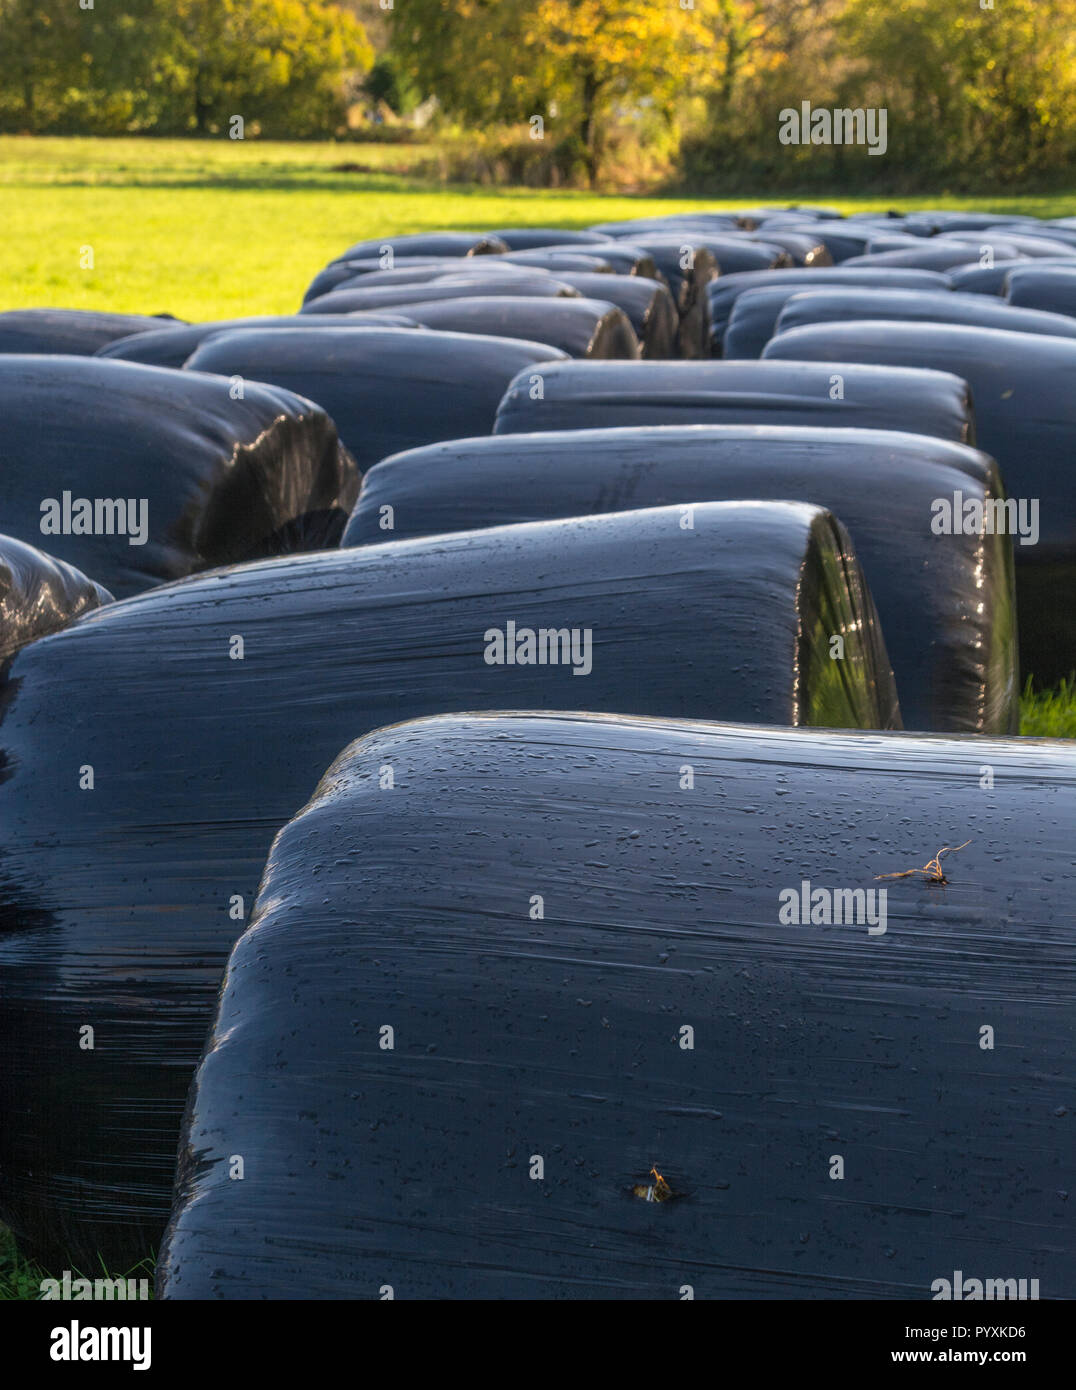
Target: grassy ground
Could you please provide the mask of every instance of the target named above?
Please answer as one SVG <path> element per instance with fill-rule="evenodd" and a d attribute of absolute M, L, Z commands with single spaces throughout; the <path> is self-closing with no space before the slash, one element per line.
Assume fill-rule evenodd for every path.
<path fill-rule="evenodd" d="M 693 201 L 512 188 L 443 187 L 409 173 L 430 158 L 429 146 L 310 143 L 3 137 L 0 141 L 0 197 L 5 205 L 5 234 L 0 240 L 0 309 L 46 305 L 174 314 L 189 319 L 294 311 L 313 273 L 352 242 L 368 236 L 432 229 L 549 223 L 576 228 L 600 220 L 690 208 L 744 205 L 749 199 Z M 1025 212 L 1043 216 L 1076 215 L 1075 195 L 1049 198 L 996 198 L 991 205 L 1000 213 Z M 926 197 L 917 199 L 838 199 L 843 209 L 983 206 L 983 199 Z M 80 247 L 93 247 L 94 269 L 80 269 Z"/>

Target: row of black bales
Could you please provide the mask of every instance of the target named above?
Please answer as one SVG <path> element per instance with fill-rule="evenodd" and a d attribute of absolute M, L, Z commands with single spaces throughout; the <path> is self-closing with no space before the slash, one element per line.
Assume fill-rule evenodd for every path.
<path fill-rule="evenodd" d="M 4 987 L 1 1170 L 5 1213 L 31 1248 L 52 1261 L 64 1250 L 82 1263 L 98 1252 L 125 1267 L 160 1236 L 167 1213 L 180 1115 L 228 953 L 252 903 L 273 835 L 309 795 L 327 765 L 351 737 L 405 719 L 457 709 L 589 709 L 683 718 L 723 717 L 752 724 L 900 727 L 896 695 L 874 609 L 845 532 L 829 512 L 800 503 L 712 503 L 696 505 L 691 529 L 674 506 L 300 556 L 222 570 L 109 606 L 69 629 L 23 648 L 9 668 L 2 743 L 10 771 L 0 804 L 4 850 L 0 898 L 22 927 L 0 942 Z M 509 626 L 593 634 L 559 665 L 487 662 L 491 632 Z M 92 1017 L 96 1047 L 79 1055 L 78 1028 Z M 833 634 L 846 643 L 843 663 L 829 658 Z M 95 777 L 92 794 L 79 785 L 87 766 Z"/>
<path fill-rule="evenodd" d="M 1010 312 L 1005 338 L 1066 345 L 1003 298 L 1025 273 L 1050 274 L 1073 229 L 929 215 L 869 220 L 761 209 L 600 227 L 432 234 L 356 244 L 314 281 L 298 316 L 194 325 L 136 318 L 125 336 L 80 315 L 21 315 L 22 352 L 100 351 L 113 375 L 79 422 L 101 414 L 132 461 L 130 491 L 158 455 L 121 403 L 159 378 L 148 404 L 198 437 L 200 408 L 177 382 L 213 382 L 239 410 L 261 391 L 291 400 L 307 425 L 300 480 L 271 528 L 257 487 L 289 470 L 258 460 L 246 492 L 223 484 L 250 446 L 239 429 L 207 472 L 226 507 L 168 489 L 150 510 L 152 551 L 118 536 L 49 538 L 46 546 L 122 596 L 185 575 L 28 644 L 6 667 L 0 957 L 6 998 L 0 1212 L 30 1250 L 56 1262 L 132 1263 L 158 1242 L 167 1214 L 180 1115 L 229 950 L 250 915 L 183 1128 L 178 1191 L 159 1281 L 167 1296 L 373 1296 L 396 1275 L 405 1294 L 658 1296 L 702 1270 L 700 1296 L 927 1296 L 926 1272 L 983 1251 L 1071 1293 L 1071 1257 L 1057 1254 L 1062 987 L 1074 964 L 1063 918 L 1073 814 L 1070 758 L 1038 747 L 954 738 L 763 731 L 762 724 L 887 731 L 907 727 L 981 735 L 1015 730 L 1017 677 L 1010 537 L 932 534 L 930 498 L 1028 496 L 1021 454 L 983 436 L 961 361 L 775 360 L 785 307 L 808 290 L 861 291 L 931 342 L 939 321 L 914 316 L 924 300 L 986 307 L 982 244 L 1007 265 L 985 318 L 956 319 L 983 338 Z M 954 826 L 975 831 L 965 895 L 952 915 L 928 887 L 903 884 L 898 934 L 798 946 L 776 922 L 776 887 L 847 860 L 855 883 L 955 839 Z M 738 1221 L 774 1188 L 773 1154 L 826 1112 L 889 1111 L 875 1072 L 908 1066 L 909 1047 L 936 1086 L 900 1075 L 891 1110 L 936 1139 L 942 1096 L 968 1118 L 923 1169 L 898 1180 L 896 1120 L 818 1132 L 869 1146 L 875 1177 L 854 1201 L 873 1214 L 857 1223 L 820 1176 L 815 1197 L 789 1178 L 770 1223 Z M 969 1023 L 985 994 L 1020 1041 L 1024 1086 L 983 1071 Z M 490 637 L 516 630 L 584 638 L 565 665 L 489 661 Z M 668 992 L 697 999 L 719 1045 L 686 1074 Z M 939 1196 L 926 1248 L 900 1185 L 938 1192 L 937 1173 L 961 1172 L 962 1230 Z M 867 1019 L 881 979 L 893 1055 L 867 1074 L 821 1057 L 879 1050 Z M 339 429 L 332 501 L 308 486 L 320 421 Z M 531 1127 L 553 1094 L 553 1178 L 530 1183 Z M 456 710 L 579 710 L 590 716 L 446 718 L 377 735 L 379 726 Z M 660 1208 L 631 1200 L 631 1187 L 660 1159 L 679 1197 Z M 576 908 L 529 916 L 564 833 L 556 875 Z M 1055 454 L 1035 475 L 1060 525 L 1070 496 Z M 839 1018 L 816 1001 L 835 958 L 853 1009 Z M 378 1028 L 404 1018 L 399 1065 L 362 1031 L 380 1009 Z M 789 1114 L 766 1121 L 773 1066 L 792 1080 Z M 87 608 L 77 579 L 58 620 L 16 636 L 8 652 Z M 341 748 L 357 737 L 305 813 L 269 847 Z M 739 334 L 766 361 L 632 361 L 731 354 Z M 40 544 L 36 518 L 21 503 L 4 529 Z M 336 543 L 358 480 L 370 471 L 339 551 L 290 554 Z M 772 1047 L 781 990 L 798 1022 Z M 742 1037 L 770 1016 L 763 1064 Z M 507 999 L 519 1047 L 488 1022 Z M 77 358 L 41 356 L 38 367 L 75 378 Z M 721 775 L 694 801 L 695 770 L 708 760 Z M 72 483 L 93 497 L 111 474 L 103 466 Z M 1037 837 L 1046 871 L 1031 884 L 1025 859 Z M 727 1130 L 713 1090 L 740 1096 Z M 969 1132 L 997 1141 L 986 1171 Z M 77 1032 L 92 1017 L 96 1046 L 78 1051 Z M 250 1163 L 243 1183 L 226 1175 L 236 1153 Z M 671 1053 L 651 1063 L 655 1021 Z M 670 1218 L 656 1263 L 654 1215 Z M 902 258 L 879 250 L 899 224 Z M 208 529 L 217 547 L 173 542 Z M 461 1100 L 456 1072 L 483 1080 Z M 439 908 L 421 885 L 443 882 Z"/>

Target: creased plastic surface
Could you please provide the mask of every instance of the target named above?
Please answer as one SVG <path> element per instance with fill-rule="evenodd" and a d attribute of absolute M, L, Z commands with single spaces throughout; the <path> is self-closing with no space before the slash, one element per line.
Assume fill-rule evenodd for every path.
<path fill-rule="evenodd" d="M 905 729 L 1006 734 L 1018 732 L 1018 680 L 1011 542 L 1000 535 L 936 535 L 931 528 L 934 498 L 960 495 L 987 504 L 1002 493 L 994 461 L 967 446 L 917 435 L 865 430 L 723 426 L 637 427 L 630 429 L 589 430 L 452 441 L 388 458 L 367 473 L 342 545 L 377 544 L 387 539 L 382 521 L 389 506 L 397 540 L 496 525 L 663 505 L 756 498 L 800 500 L 827 507 L 845 522 L 879 612 L 897 686 Z"/>
<path fill-rule="evenodd" d="M 642 425 L 731 424 L 850 427 L 908 430 L 958 442 L 975 443 L 975 431 L 970 394 L 965 383 L 951 373 L 881 367 L 845 362 L 836 351 L 826 363 L 747 361 L 605 363 L 597 362 L 562 362 L 543 365 L 541 394 L 526 373 L 513 380 L 497 410 L 494 434 L 567 429 L 611 428 Z"/>
<path fill-rule="evenodd" d="M 1022 673 L 1051 684 L 1068 675 L 1076 664 L 1076 478 L 1073 468 L 1073 440 L 1076 436 L 1076 344 L 1074 340 L 958 325 L 865 321 L 810 325 L 783 333 L 765 348 L 765 358 L 834 360 L 923 365 L 956 373 L 970 383 L 975 405 L 979 445 L 997 459 L 1008 496 L 1024 503 L 1025 539 L 1014 537 Z"/>
<path fill-rule="evenodd" d="M 514 375 L 540 363 L 545 367 L 565 355 L 549 345 L 496 337 L 403 329 L 356 328 L 241 330 L 212 336 L 186 362 L 189 370 L 277 383 L 316 401 L 334 419 L 341 436 L 362 469 L 403 448 L 491 431 L 499 401 Z"/>
<path fill-rule="evenodd" d="M 111 1267 L 127 1268 L 159 1240 L 167 1214 L 182 1103 L 205 1036 L 225 958 L 249 911 L 273 835 L 309 796 L 328 762 L 354 737 L 405 718 L 477 707 L 570 708 L 583 701 L 596 710 L 845 725 L 899 722 L 895 693 L 873 608 L 846 535 L 826 512 L 797 504 L 698 505 L 693 530 L 682 529 L 680 508 L 657 509 L 277 560 L 185 581 L 90 615 L 73 628 L 24 647 L 8 672 L 0 744 L 7 775 L 0 787 L 0 1218 L 56 1268 L 81 1268 L 103 1254 Z M 549 628 L 575 642 L 542 665 L 510 633 Z M 491 629 L 522 659 L 496 665 Z M 93 1051 L 78 1048 L 79 1027 L 90 1021 L 96 1030 Z M 844 637 L 845 660 L 829 659 L 833 634 Z M 78 774 L 89 764 L 98 789 L 82 791 Z"/>
<path fill-rule="evenodd" d="M 382 1298 L 595 1299 L 932 1299 L 939 1277 L 1038 1279 L 1043 1300 L 1076 1297 L 1071 1174 L 1076 757 L 1065 744 L 789 731 L 564 715 L 443 718 L 381 731 L 347 749 L 274 846 L 251 927 L 236 946 L 185 1126 L 175 1212 L 158 1267 L 158 1291 L 171 1298 Z M 886 930 L 780 922 L 781 893 L 798 898 L 807 889 L 888 889 Z M 876 880 L 971 839 L 943 862 L 950 884 Z M 631 1195 L 655 1166 L 677 1197 L 659 1204 Z M 994 788 L 981 788 L 981 762 L 994 766 Z M 234 1155 L 244 1156 L 245 1180 L 230 1180 Z M 382 767 L 395 768 L 395 789 L 380 789 Z"/>
<path fill-rule="evenodd" d="M 73 567 L 55 559 L 41 550 L 10 537 L 0 535 L 0 662 L 5 662 L 21 647 L 29 642 L 65 627 L 83 614 L 113 601 L 110 593 Z"/>
<path fill-rule="evenodd" d="M 214 565 L 337 543 L 359 487 L 354 460 L 341 448 L 333 422 L 316 405 L 291 393 L 248 381 L 242 398 L 234 398 L 226 380 L 98 358 L 44 355 L 0 355 L 0 517 L 6 532 L 75 566 L 120 598 Z"/>

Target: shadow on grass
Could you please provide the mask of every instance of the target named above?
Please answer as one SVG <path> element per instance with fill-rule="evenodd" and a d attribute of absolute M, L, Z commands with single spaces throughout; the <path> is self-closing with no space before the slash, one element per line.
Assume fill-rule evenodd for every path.
<path fill-rule="evenodd" d="M 0 1301 L 38 1301 L 42 1299 L 43 1284 L 51 1279 L 61 1284 L 64 1271 L 49 1271 L 22 1255 L 18 1249 L 14 1236 L 8 1228 L 0 1226 Z M 152 1300 L 156 1258 L 155 1253 L 151 1253 L 122 1275 L 110 1272 L 101 1259 L 100 1269 L 93 1273 L 87 1273 L 73 1268 L 69 1270 L 72 1284 L 79 1280 L 99 1281 L 112 1287 L 114 1293 L 116 1280 L 146 1280 Z M 105 1301 L 128 1301 L 105 1297 Z"/>

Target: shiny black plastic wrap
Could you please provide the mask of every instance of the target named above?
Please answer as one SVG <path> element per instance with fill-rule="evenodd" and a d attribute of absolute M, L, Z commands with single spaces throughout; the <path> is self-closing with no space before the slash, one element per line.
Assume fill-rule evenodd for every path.
<path fill-rule="evenodd" d="M 443 717 L 381 730 L 347 748 L 274 844 L 251 925 L 236 945 L 184 1125 L 176 1202 L 158 1266 L 158 1293 L 173 1299 L 433 1299 L 650 1300 L 768 1299 L 933 1300 L 942 1281 L 1013 1280 L 1011 1297 L 1076 1298 L 1071 1186 L 1076 754 L 1063 743 L 830 733 L 566 714 Z M 876 882 L 962 844 L 940 860 L 947 886 L 916 877 Z"/>
<path fill-rule="evenodd" d="M 627 363 L 567 362 L 546 364 L 536 373 L 523 373 L 510 384 L 497 412 L 494 434 L 648 425 L 727 424 L 834 426 L 905 430 L 966 443 L 975 443 L 974 419 L 967 384 L 949 373 L 865 366 L 852 361 L 845 364 L 836 352 L 827 363 L 785 363 L 779 368 L 767 361 L 651 362 Z"/>
<path fill-rule="evenodd" d="M 495 235 L 490 233 L 459 231 L 437 231 L 372 238 L 353 244 L 338 256 L 336 260 L 362 259 L 376 257 L 384 261 L 403 257 L 426 256 L 466 258 L 472 256 L 507 252 L 509 247 Z"/>
<path fill-rule="evenodd" d="M 202 343 L 216 334 L 240 328 L 273 329 L 277 328 L 354 327 L 414 327 L 414 320 L 402 314 L 384 312 L 349 316 L 340 314 L 267 316 L 195 323 L 167 330 L 138 333 L 115 342 L 98 352 L 95 356 L 179 369 Z"/>
<path fill-rule="evenodd" d="M 133 315 L 84 310 L 41 308 L 0 312 L 0 353 L 37 354 L 92 355 L 109 343 L 129 335 L 146 331 L 164 331 L 170 326 L 179 327 L 182 321 L 166 316 Z"/>
<path fill-rule="evenodd" d="M 946 292 L 840 288 L 830 287 L 799 292 L 787 299 L 770 336 L 812 323 L 843 322 L 866 319 L 948 323 L 1057 337 L 1076 338 L 1076 318 L 1069 318 L 1063 314 L 1018 308 L 995 296 Z M 737 304 L 726 341 L 730 340 L 737 328 L 737 318 L 749 296 L 744 296 Z"/>
<path fill-rule="evenodd" d="M 450 332 L 488 335 L 546 343 L 572 357 L 581 358 L 634 360 L 640 356 L 640 343 L 629 318 L 618 306 L 600 298 L 538 298 L 516 297 L 507 292 L 502 296 L 452 299 L 408 304 L 408 315 L 424 327 Z M 640 285 L 644 283 L 632 277 L 622 277 L 626 283 Z M 587 277 L 606 281 L 619 278 L 611 275 Z"/>
<path fill-rule="evenodd" d="M 92 356 L 0 355 L 0 416 L 3 420 L 3 467 L 0 471 L 0 515 L 5 532 L 73 565 L 120 598 L 209 567 L 292 551 L 336 545 L 358 491 L 358 473 L 330 418 L 309 400 L 255 381 L 247 382 L 241 399 L 225 380 Z"/>
<path fill-rule="evenodd" d="M 980 263 L 979 242 L 961 242 L 936 239 L 924 240 L 922 246 L 853 257 L 842 263 L 848 266 L 869 265 L 929 269 L 943 272 Z M 994 259 L 1016 258 L 1016 249 L 990 238 Z"/>
<path fill-rule="evenodd" d="M 936 732 L 1017 733 L 1019 715 L 1012 549 L 1007 536 L 935 535 L 931 528 L 933 500 L 960 494 L 985 506 L 1002 493 L 995 463 L 974 448 L 925 436 L 873 430 L 719 426 L 640 427 L 454 440 L 388 458 L 367 473 L 342 545 L 359 545 L 513 523 L 702 501 L 795 499 L 826 507 L 846 524 L 877 607 L 898 689 L 904 728 Z"/>
<path fill-rule="evenodd" d="M 896 268 L 872 270 L 868 264 L 846 269 L 842 267 L 797 268 L 776 273 L 765 271 L 748 271 L 720 277 L 707 286 L 710 316 L 711 351 L 715 358 L 722 355 L 729 322 L 741 296 L 751 290 L 765 290 L 772 296 L 768 302 L 756 297 L 756 335 L 768 327 L 763 343 L 768 340 L 784 299 L 800 291 L 830 285 L 903 289 L 946 290 L 949 283 L 946 276 L 937 272 Z M 773 314 L 763 319 L 758 313 L 764 303 Z M 740 356 L 750 355 L 740 351 Z"/>
<path fill-rule="evenodd" d="M 1070 269 L 1054 265 L 1045 268 L 1040 262 L 1011 267 L 1006 279 L 1005 291 L 1008 302 L 1015 306 L 1039 309 L 1076 317 L 1076 264 Z"/>
<path fill-rule="evenodd" d="M 951 324 L 919 324 L 879 320 L 811 325 L 781 333 L 764 349 L 767 360 L 842 360 L 900 365 L 913 363 L 955 373 L 969 382 L 975 405 L 978 444 L 995 458 L 1017 515 L 1003 520 L 1014 543 L 1022 674 L 1051 685 L 1076 669 L 1076 472 L 1073 468 L 1073 441 L 1076 435 L 1076 343 L 1072 339 Z"/>
<path fill-rule="evenodd" d="M 655 268 L 668 285 L 680 318 L 676 349 L 678 356 L 689 360 L 709 357 L 709 309 L 705 291 L 708 283 L 718 275 L 719 268 L 713 254 L 693 235 L 671 235 L 663 234 L 632 238 L 632 245 L 652 257 Z"/>
<path fill-rule="evenodd" d="M 477 335 L 396 329 L 357 328 L 238 330 L 209 338 L 187 361 L 187 370 L 273 382 L 314 399 L 334 418 L 342 438 L 362 469 L 401 449 L 491 431 L 500 398 L 515 376 L 539 365 L 543 372 L 564 354 L 546 344 Z"/>
<path fill-rule="evenodd" d="M 544 272 L 536 271 L 530 274 L 518 266 L 513 273 L 502 267 L 488 274 L 477 268 L 475 272 L 446 275 L 432 282 L 419 282 L 366 285 L 367 276 L 344 282 L 336 289 L 305 301 L 299 311 L 302 316 L 398 309 L 406 314 L 406 307 L 413 302 L 469 297 L 510 295 L 543 298 L 578 295 L 567 284 Z"/>
<path fill-rule="evenodd" d="M 697 505 L 691 530 L 675 506 L 295 557 L 220 571 L 104 608 L 18 652 L 8 673 L 0 737 L 6 775 L 0 787 L 0 1215 L 31 1252 L 58 1268 L 127 1268 L 159 1240 L 166 1220 L 183 1102 L 212 1014 L 221 970 L 249 911 L 273 836 L 309 796 L 328 763 L 351 738 L 403 719 L 463 709 L 590 709 L 664 716 L 867 727 L 900 724 L 895 691 L 874 608 L 846 533 L 828 512 L 798 503 Z M 830 659 L 833 637 L 843 637 L 844 660 Z"/>
<path fill-rule="evenodd" d="M 26 643 L 64 628 L 80 616 L 113 601 L 113 595 L 78 570 L 34 547 L 8 536 L 0 535 L 0 663 L 5 663 Z"/>
<path fill-rule="evenodd" d="M 640 342 L 641 356 L 646 359 L 663 360 L 675 357 L 678 317 L 674 302 L 667 287 L 657 280 L 637 275 L 611 275 L 570 272 L 559 276 L 582 295 L 608 301 L 617 305 L 628 317 Z"/>

